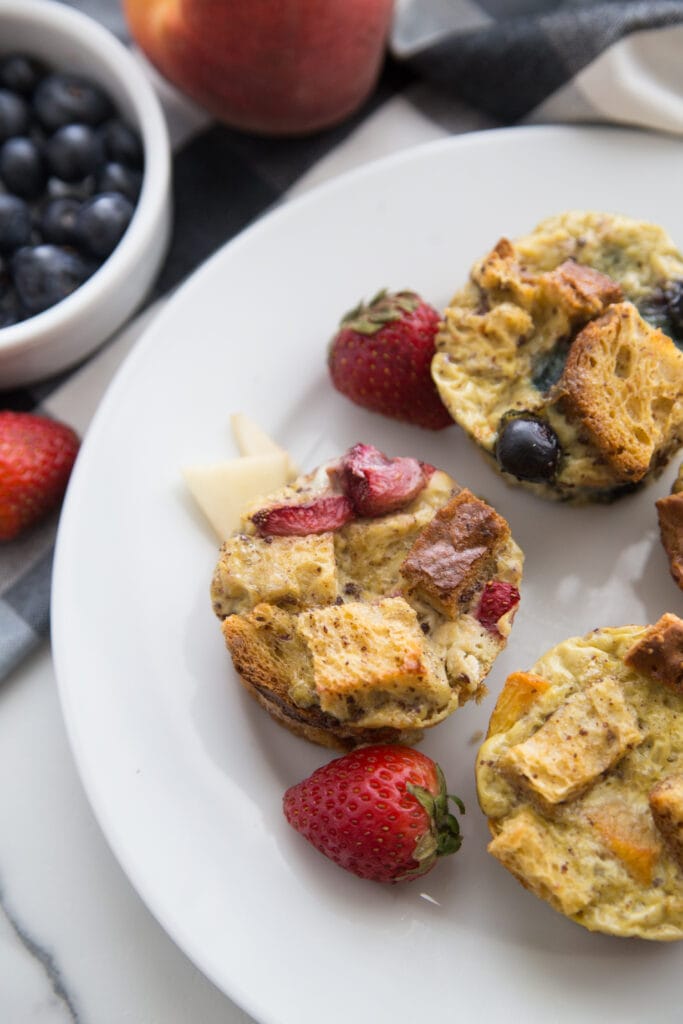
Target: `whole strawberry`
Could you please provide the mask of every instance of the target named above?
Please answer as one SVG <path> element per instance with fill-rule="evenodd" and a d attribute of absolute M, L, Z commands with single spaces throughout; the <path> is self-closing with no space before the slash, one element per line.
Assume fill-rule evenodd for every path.
<path fill-rule="evenodd" d="M 79 446 L 79 439 L 71 428 L 60 422 L 32 414 L 0 410 L 0 541 L 11 540 L 42 519 L 61 503 Z"/>
<path fill-rule="evenodd" d="M 434 430 L 452 425 L 453 421 L 440 399 L 430 371 L 440 317 L 438 312 L 412 291 L 393 293 L 382 291 L 367 305 L 361 304 L 344 317 L 329 349 L 328 365 L 335 388 L 358 405 L 392 418 Z"/>
<path fill-rule="evenodd" d="M 343 868 L 365 879 L 392 883 L 422 876 L 433 867 L 438 857 L 456 852 L 462 843 L 458 821 L 449 811 L 448 802 L 451 798 L 464 814 L 464 808 L 459 798 L 447 795 L 444 777 L 439 766 L 427 756 L 411 748 L 397 745 L 375 745 L 357 749 L 319 768 L 307 779 L 287 790 L 283 800 L 284 813 L 289 823 L 317 849 Z"/>

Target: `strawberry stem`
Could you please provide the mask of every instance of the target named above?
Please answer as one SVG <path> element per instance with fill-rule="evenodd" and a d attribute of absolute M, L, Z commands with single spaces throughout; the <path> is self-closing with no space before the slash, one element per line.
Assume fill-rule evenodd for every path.
<path fill-rule="evenodd" d="M 436 769 L 439 787 L 437 794 L 432 793 L 423 787 L 410 783 L 406 783 L 406 788 L 418 801 L 430 817 L 433 834 L 436 842 L 435 857 L 450 855 L 458 851 L 462 844 L 462 836 L 458 820 L 449 808 L 449 799 L 454 802 L 461 814 L 465 814 L 465 807 L 463 802 L 459 797 L 447 792 L 445 777 L 440 767 L 436 764 Z"/>
<path fill-rule="evenodd" d="M 341 326 L 364 336 L 371 336 L 377 333 L 387 324 L 396 322 L 413 313 L 419 307 L 421 299 L 415 292 L 405 291 L 391 294 L 385 289 L 376 294 L 368 304 L 361 302 L 344 316 L 341 321 Z"/>

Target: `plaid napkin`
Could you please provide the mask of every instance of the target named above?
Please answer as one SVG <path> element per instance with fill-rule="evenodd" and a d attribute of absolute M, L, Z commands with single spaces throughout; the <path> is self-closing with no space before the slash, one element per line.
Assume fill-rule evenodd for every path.
<path fill-rule="evenodd" d="M 218 248 L 304 182 L 311 183 L 330 160 L 343 151 L 342 167 L 375 155 L 372 139 L 382 135 L 385 150 L 430 138 L 428 128 L 453 134 L 518 123 L 573 121 L 608 121 L 683 133 L 683 0 L 601 0 L 399 0 L 384 72 L 371 98 L 353 118 L 336 128 L 305 139 L 287 140 L 262 139 L 217 125 L 171 90 L 149 69 L 166 110 L 174 151 L 175 227 L 168 256 L 146 308 L 82 366 L 27 389 L 0 392 L 0 407 L 39 411 L 60 417 L 83 433 L 105 387 L 124 356 L 173 289 Z M 53 548 L 58 518 L 58 514 L 25 537 L 0 547 L 0 678 L 4 677 L 47 635 Z M 64 0 L 108 27 L 125 42 L 130 42 L 117 0 Z"/>

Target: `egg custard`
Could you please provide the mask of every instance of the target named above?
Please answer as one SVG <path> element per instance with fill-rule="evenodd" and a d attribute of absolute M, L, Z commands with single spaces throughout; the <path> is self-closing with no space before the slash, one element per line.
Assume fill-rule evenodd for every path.
<path fill-rule="evenodd" d="M 523 559 L 504 517 L 445 473 L 409 458 L 391 459 L 367 445 L 356 445 L 341 458 L 252 503 L 244 512 L 239 529 L 223 544 L 211 587 L 212 604 L 238 676 L 246 688 L 272 716 L 295 733 L 322 745 L 343 749 L 370 742 L 415 742 L 426 728 L 436 725 L 463 703 L 485 693 L 484 679 L 508 637 L 518 601 Z"/>
<path fill-rule="evenodd" d="M 683 258 L 663 228 L 622 216 L 572 210 L 544 221 L 530 234 L 513 242 L 504 238 L 472 268 L 470 278 L 449 303 L 437 336 L 431 375 L 452 418 L 465 429 L 508 482 L 522 485 L 542 497 L 578 503 L 613 500 L 656 477 L 683 441 Z"/>
<path fill-rule="evenodd" d="M 683 619 L 666 613 L 655 625 L 597 629 L 586 636 L 566 640 L 545 654 L 529 671 L 509 675 L 491 717 L 487 736 L 479 751 L 476 764 L 477 794 L 493 835 L 487 850 L 527 888 L 560 912 L 592 931 L 657 940 L 683 939 Z"/>

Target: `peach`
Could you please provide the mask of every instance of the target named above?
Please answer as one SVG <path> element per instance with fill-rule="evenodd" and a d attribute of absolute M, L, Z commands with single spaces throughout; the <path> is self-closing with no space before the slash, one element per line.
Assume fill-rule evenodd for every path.
<path fill-rule="evenodd" d="M 303 135 L 337 124 L 353 113 L 372 91 L 380 71 L 393 10 L 393 0 L 248 0 L 124 0 L 124 9 L 133 39 L 161 74 L 218 119 L 238 129 L 269 135 Z"/>

